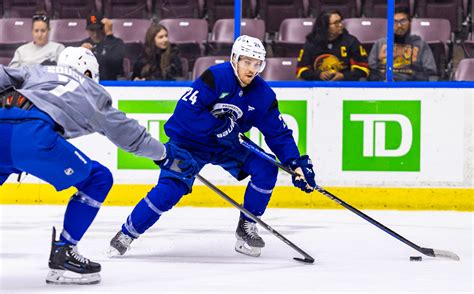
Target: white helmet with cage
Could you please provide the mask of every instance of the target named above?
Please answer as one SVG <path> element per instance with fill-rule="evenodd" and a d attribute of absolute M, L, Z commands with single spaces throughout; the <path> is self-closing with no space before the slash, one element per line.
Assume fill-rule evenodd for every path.
<path fill-rule="evenodd" d="M 262 61 L 262 63 L 258 72 L 259 74 L 264 70 L 265 66 L 265 59 L 266 51 L 261 41 L 257 38 L 251 37 L 246 35 L 242 35 L 237 38 L 234 43 L 232 48 L 231 59 L 231 63 L 234 69 L 234 71 L 238 78 L 236 64 L 241 56 L 251 57 L 256 59 Z"/>
<path fill-rule="evenodd" d="M 99 65 L 97 60 L 93 53 L 90 50 L 83 47 L 66 47 L 60 54 L 58 58 L 57 65 L 60 66 L 69 66 L 83 74 L 90 76 L 95 82 L 99 83 Z M 89 71 L 89 75 L 87 74 Z"/>

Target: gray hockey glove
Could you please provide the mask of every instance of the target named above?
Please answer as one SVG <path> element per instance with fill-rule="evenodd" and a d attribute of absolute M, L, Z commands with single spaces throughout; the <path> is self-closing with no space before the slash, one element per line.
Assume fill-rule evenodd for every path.
<path fill-rule="evenodd" d="M 183 178 L 191 178 L 195 176 L 199 171 L 199 167 L 196 161 L 189 152 L 175 145 L 168 142 L 164 144 L 166 152 L 165 153 L 165 157 L 162 159 L 154 162 L 161 168 L 169 171 Z"/>
<path fill-rule="evenodd" d="M 315 178 L 315 174 L 313 170 L 313 166 L 311 160 L 308 155 L 304 155 L 297 159 L 292 161 L 289 165 L 291 169 L 301 176 L 294 177 L 293 175 L 292 179 L 293 185 L 298 188 L 307 193 L 312 193 L 316 186 Z"/>
<path fill-rule="evenodd" d="M 231 118 L 223 116 L 225 117 L 220 117 L 221 120 L 223 120 L 223 124 L 216 129 L 214 133 L 219 143 L 220 144 L 229 148 L 233 149 L 237 148 L 241 146 L 239 138 L 240 128 L 238 124 Z"/>

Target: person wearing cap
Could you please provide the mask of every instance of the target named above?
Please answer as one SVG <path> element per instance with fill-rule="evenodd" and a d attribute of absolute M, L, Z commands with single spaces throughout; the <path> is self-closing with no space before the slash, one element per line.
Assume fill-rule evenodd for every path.
<path fill-rule="evenodd" d="M 55 65 L 59 55 L 65 47 L 64 45 L 56 42 L 49 41 L 50 24 L 48 15 L 43 11 L 38 11 L 32 18 L 32 31 L 33 41 L 23 45 L 16 49 L 14 56 L 9 65 L 9 67 L 17 68 L 24 65 L 42 64 L 43 65 Z"/>
<path fill-rule="evenodd" d="M 100 68 L 100 80 L 116 80 L 123 75 L 123 62 L 125 55 L 125 45 L 122 39 L 115 37 L 112 30 L 112 21 L 99 13 L 93 13 L 87 17 L 87 23 L 86 28 L 90 37 L 83 41 L 82 46 L 92 51 L 98 60 Z"/>

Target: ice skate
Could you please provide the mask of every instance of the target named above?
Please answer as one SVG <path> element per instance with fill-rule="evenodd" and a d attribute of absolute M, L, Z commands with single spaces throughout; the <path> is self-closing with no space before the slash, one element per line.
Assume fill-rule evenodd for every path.
<path fill-rule="evenodd" d="M 110 242 L 110 246 L 106 253 L 109 257 L 119 256 L 124 255 L 130 248 L 130 244 L 135 240 L 131 237 L 125 234 L 120 230 L 111 240 Z"/>
<path fill-rule="evenodd" d="M 64 242 L 56 240 L 56 231 L 53 226 L 52 246 L 49 261 L 49 266 L 50 270 L 46 278 L 46 283 L 55 284 L 73 284 L 80 285 L 95 284 L 99 283 L 101 279 L 100 275 L 101 267 L 100 263 L 93 262 L 79 254 L 77 247 L 78 246 L 66 244 Z"/>
<path fill-rule="evenodd" d="M 251 256 L 256 257 L 260 256 L 261 252 L 261 248 L 265 247 L 265 243 L 262 238 L 258 235 L 258 231 L 255 223 L 248 221 L 241 217 L 239 221 L 238 226 L 236 230 L 236 236 L 237 240 L 235 246 L 235 250 L 240 253 Z"/>

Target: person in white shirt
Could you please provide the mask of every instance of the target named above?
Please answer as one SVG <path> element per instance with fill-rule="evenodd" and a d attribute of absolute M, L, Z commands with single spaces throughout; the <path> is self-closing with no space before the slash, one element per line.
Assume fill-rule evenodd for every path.
<path fill-rule="evenodd" d="M 21 46 L 15 51 L 14 56 L 9 65 L 9 67 L 19 67 L 25 65 L 37 64 L 48 65 L 55 65 L 58 57 L 61 52 L 65 47 L 64 45 L 56 42 L 49 41 L 49 34 L 50 30 L 49 17 L 43 12 L 39 12 L 32 17 L 32 31 L 33 41 Z"/>

